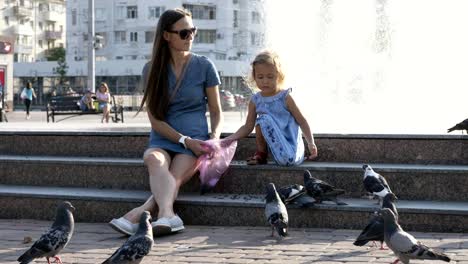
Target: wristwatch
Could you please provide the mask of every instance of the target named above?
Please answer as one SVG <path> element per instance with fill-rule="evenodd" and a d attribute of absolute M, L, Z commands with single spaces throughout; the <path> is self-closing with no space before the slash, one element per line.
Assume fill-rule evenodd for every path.
<path fill-rule="evenodd" d="M 186 136 L 181 136 L 179 139 L 179 144 L 186 149 L 187 149 L 187 146 L 185 142 L 186 139 L 190 137 Z"/>

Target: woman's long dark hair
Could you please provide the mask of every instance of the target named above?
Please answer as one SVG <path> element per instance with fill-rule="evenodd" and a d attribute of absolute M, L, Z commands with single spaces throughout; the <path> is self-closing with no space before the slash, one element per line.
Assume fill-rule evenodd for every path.
<path fill-rule="evenodd" d="M 163 37 L 164 31 L 171 30 L 172 25 L 185 16 L 191 17 L 190 13 L 182 9 L 172 9 L 164 12 L 161 16 L 157 25 L 153 47 L 152 55 L 146 80 L 143 80 L 145 89 L 144 94 L 139 111 L 141 111 L 146 103 L 147 109 L 152 115 L 154 117 L 159 120 L 165 120 L 165 116 L 168 110 L 169 103 L 168 67 L 171 56 L 168 43 Z"/>

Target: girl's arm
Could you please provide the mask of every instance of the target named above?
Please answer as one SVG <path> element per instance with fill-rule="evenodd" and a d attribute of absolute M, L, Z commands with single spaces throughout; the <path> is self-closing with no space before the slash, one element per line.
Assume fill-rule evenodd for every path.
<path fill-rule="evenodd" d="M 183 135 L 171 127 L 167 122 L 159 120 L 152 116 L 149 110 L 147 112 L 151 125 L 152 129 L 156 131 L 159 134 L 166 138 L 175 143 L 179 143 L 179 139 Z M 207 152 L 202 146 L 203 145 L 203 141 L 195 139 L 187 138 L 185 141 L 187 148 L 191 150 L 197 157 Z M 189 125 L 191 124 L 186 124 Z"/>
<path fill-rule="evenodd" d="M 308 149 L 310 153 L 310 155 L 307 159 L 312 159 L 316 158 L 318 153 L 310 127 L 306 119 L 303 115 L 300 110 L 297 106 L 291 95 L 288 94 L 286 98 L 286 105 L 288 110 L 292 115 L 295 119 L 299 125 L 304 136 L 306 140 Z"/>
<path fill-rule="evenodd" d="M 221 106 L 218 88 L 217 84 L 216 86 L 205 88 L 208 100 L 208 107 L 210 114 L 210 123 L 211 129 L 210 138 L 214 138 L 219 139 L 220 137 L 222 125 L 224 120 L 222 111 Z"/>
<path fill-rule="evenodd" d="M 33 88 L 31 88 L 32 92 L 33 98 L 36 98 L 37 97 Z"/>
<path fill-rule="evenodd" d="M 249 135 L 252 131 L 254 129 L 257 115 L 256 114 L 256 108 L 254 103 L 250 100 L 248 107 L 248 111 L 246 120 L 245 124 L 240 127 L 235 133 L 234 133 L 224 139 L 228 141 L 229 142 L 243 138 Z"/>

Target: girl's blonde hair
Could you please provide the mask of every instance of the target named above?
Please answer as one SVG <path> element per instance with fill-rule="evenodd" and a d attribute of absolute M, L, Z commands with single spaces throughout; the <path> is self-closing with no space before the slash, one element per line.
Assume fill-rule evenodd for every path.
<path fill-rule="evenodd" d="M 248 86 L 251 87 L 255 87 L 256 89 L 255 74 L 255 65 L 260 64 L 266 64 L 274 66 L 277 72 L 278 76 L 278 84 L 283 84 L 285 79 L 285 75 L 284 70 L 281 64 L 279 56 L 276 52 L 269 50 L 265 50 L 261 52 L 256 56 L 251 64 L 251 73 L 249 77 L 248 77 L 246 81 Z"/>
<path fill-rule="evenodd" d="M 105 92 L 103 93 L 109 93 L 109 89 L 107 83 L 103 82 L 100 84 L 100 88 L 101 86 L 105 87 Z"/>

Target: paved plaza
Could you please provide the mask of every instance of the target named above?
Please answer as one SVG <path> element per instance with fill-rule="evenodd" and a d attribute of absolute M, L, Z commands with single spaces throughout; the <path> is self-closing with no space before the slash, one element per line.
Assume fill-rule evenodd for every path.
<path fill-rule="evenodd" d="M 330 263 L 390 263 L 395 259 L 393 253 L 389 250 L 380 250 L 376 248 L 360 247 L 353 246 L 353 242 L 360 230 L 306 229 L 290 229 L 290 236 L 283 240 L 279 240 L 270 237 L 270 228 L 264 227 L 186 226 L 186 230 L 178 234 L 155 239 L 155 244 L 150 255 L 145 258 L 142 263 Z M 76 223 L 74 237 L 61 255 L 63 263 L 100 263 L 113 253 L 124 242 L 126 238 L 118 234 L 105 223 Z M 13 263 L 34 242 L 24 243 L 30 237 L 34 241 L 50 226 L 51 222 L 31 220 L 0 220 L 0 263 Z M 451 263 L 468 264 L 468 234 L 446 233 L 428 233 L 414 232 L 413 235 L 425 244 L 442 250 L 452 258 Z M 445 263 L 438 261 L 413 261 L 410 263 Z M 45 259 L 35 261 L 37 263 L 46 263 Z"/>

